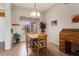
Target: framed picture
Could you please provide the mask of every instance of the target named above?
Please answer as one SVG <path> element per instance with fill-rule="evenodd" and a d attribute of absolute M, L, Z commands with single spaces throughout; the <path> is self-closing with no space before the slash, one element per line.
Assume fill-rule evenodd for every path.
<path fill-rule="evenodd" d="M 51 25 L 54 26 L 52 25 L 57 25 L 57 20 L 53 20 L 52 22 L 51 20 Z"/>
<path fill-rule="evenodd" d="M 79 15 L 76 15 L 72 17 L 72 23 L 79 23 Z"/>

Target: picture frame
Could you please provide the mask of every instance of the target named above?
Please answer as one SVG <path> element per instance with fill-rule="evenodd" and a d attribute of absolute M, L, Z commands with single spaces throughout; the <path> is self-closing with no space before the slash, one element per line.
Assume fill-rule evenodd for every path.
<path fill-rule="evenodd" d="M 51 24 L 52 26 L 57 25 L 57 20 L 53 20 L 52 22 L 51 20 Z"/>
<path fill-rule="evenodd" d="M 78 14 L 74 16 L 72 18 L 72 23 L 79 23 L 79 14 Z"/>

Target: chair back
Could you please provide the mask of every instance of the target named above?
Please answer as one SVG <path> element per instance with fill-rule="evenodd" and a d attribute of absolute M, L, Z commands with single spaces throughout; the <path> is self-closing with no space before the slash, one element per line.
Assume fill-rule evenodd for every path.
<path fill-rule="evenodd" d="M 38 40 L 40 41 L 41 40 L 47 40 L 47 35 L 44 33 L 40 33 L 38 36 Z"/>

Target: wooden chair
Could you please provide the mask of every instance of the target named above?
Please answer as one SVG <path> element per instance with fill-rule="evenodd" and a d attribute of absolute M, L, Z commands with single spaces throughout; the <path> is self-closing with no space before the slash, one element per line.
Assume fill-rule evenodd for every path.
<path fill-rule="evenodd" d="M 32 39 L 29 41 L 27 37 L 27 45 L 26 43 L 27 47 L 27 55 L 28 53 L 28 48 L 30 44 L 30 47 L 34 53 L 35 52 L 37 52 L 38 56 L 40 54 L 40 50 L 43 49 L 44 49 L 44 50 L 47 54 L 47 35 L 45 33 L 41 33 L 39 34 L 37 39 Z M 36 50 L 37 50 L 38 51 L 36 51 Z"/>
<path fill-rule="evenodd" d="M 37 46 L 38 50 L 37 48 L 38 51 L 37 52 L 39 56 L 41 50 L 43 49 L 46 53 L 47 55 L 47 35 L 44 33 L 40 33 L 38 36 L 38 48 Z"/>

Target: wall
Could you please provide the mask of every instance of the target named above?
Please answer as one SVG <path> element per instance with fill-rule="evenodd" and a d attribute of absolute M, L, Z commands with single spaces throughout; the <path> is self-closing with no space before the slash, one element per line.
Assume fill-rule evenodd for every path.
<path fill-rule="evenodd" d="M 64 28 L 78 28 L 79 30 L 79 25 L 78 27 L 79 23 L 73 23 L 71 22 L 72 16 L 72 15 L 77 14 L 79 14 L 79 4 L 56 4 L 55 6 L 50 8 L 44 15 L 44 19 L 45 19 L 47 24 L 47 28 L 46 31 L 48 35 L 48 39 L 49 41 L 54 43 L 58 45 L 59 45 L 59 37 L 60 31 Z M 58 25 L 57 26 L 53 26 L 51 25 L 51 21 L 54 21 L 52 20 L 57 20 L 58 21 Z"/>
<path fill-rule="evenodd" d="M 19 18 L 21 17 L 19 16 L 29 17 L 29 13 L 32 11 L 21 7 L 14 6 L 12 9 L 12 22 L 11 20 L 12 24 L 20 24 Z M 16 32 L 20 34 L 21 36 L 21 41 L 25 41 L 26 39 L 25 34 L 22 30 L 22 27 L 20 26 L 12 26 L 13 30 L 13 33 L 17 33 Z"/>
<path fill-rule="evenodd" d="M 5 49 L 11 49 L 12 42 L 11 29 L 11 4 L 7 3 L 5 3 L 5 29 L 4 27 L 5 31 L 4 29 L 5 35 L 4 34 L 5 41 Z"/>
<path fill-rule="evenodd" d="M 5 40 L 4 36 L 5 32 L 3 31 L 5 31 L 4 26 L 4 17 L 0 17 L 0 42 L 4 42 Z"/>
<path fill-rule="evenodd" d="M 3 51 L 5 48 L 5 36 L 4 38 L 5 35 L 5 31 L 4 33 L 5 29 L 4 30 L 5 26 L 5 17 L 0 16 L 0 51 Z M 3 3 L 0 3 L 0 11 L 3 10 L 5 10 L 5 7 Z"/>
<path fill-rule="evenodd" d="M 15 24 L 17 23 L 18 25 L 19 21 L 19 17 L 22 16 L 29 17 L 29 12 L 30 14 L 31 10 L 20 7 L 14 6 L 12 9 L 12 23 Z"/>
<path fill-rule="evenodd" d="M 5 10 L 4 5 L 4 3 L 0 3 L 0 10 Z"/>
<path fill-rule="evenodd" d="M 17 6 L 14 6 L 12 9 L 12 23 L 15 23 L 13 24 L 18 23 L 19 23 L 19 18 L 20 16 L 31 17 L 30 14 L 32 11 L 33 13 L 33 10 L 21 7 Z M 42 13 L 41 14 L 40 21 L 42 21 L 43 20 Z"/>
<path fill-rule="evenodd" d="M 22 16 L 27 17 L 31 17 L 30 14 L 33 10 L 32 10 L 25 8 L 17 6 L 14 6 L 12 9 L 12 22 L 11 20 L 12 24 L 20 24 L 19 17 Z M 12 27 L 14 30 L 14 32 L 17 32 L 16 29 L 17 31 L 18 29 L 18 33 L 22 35 L 21 41 L 25 41 L 26 37 L 25 39 L 25 35 L 23 31 L 22 32 L 22 27 L 20 26 L 12 26 Z M 40 20 L 42 20 L 43 17 L 41 16 Z M 40 31 L 40 30 L 39 29 L 39 31 Z M 23 36 L 23 34 L 24 34 L 24 35 Z"/>
<path fill-rule="evenodd" d="M 3 9 L 1 10 L 5 10 L 5 17 L 0 17 L 0 42 L 5 42 L 5 49 L 11 49 L 12 38 L 11 35 L 11 4 L 5 3 L 6 4 L 1 4 L 0 2 L 0 10 Z M 1 46 L 4 46 L 2 45 L 1 45 L 0 44 L 0 48 L 3 48 Z"/>
<path fill-rule="evenodd" d="M 4 36 L 4 29 L 5 31 L 4 26 L 4 21 L 5 17 L 0 17 L 0 42 L 4 42 L 5 41 Z M 0 3 L 0 10 L 4 10 L 5 9 L 4 4 Z"/>

